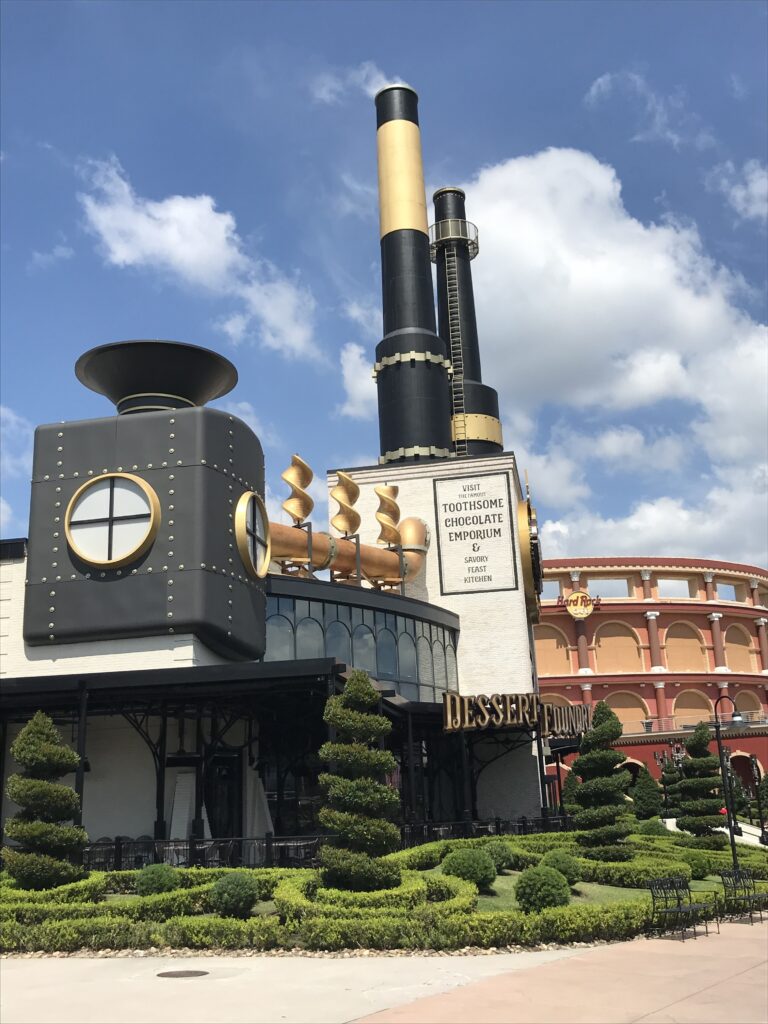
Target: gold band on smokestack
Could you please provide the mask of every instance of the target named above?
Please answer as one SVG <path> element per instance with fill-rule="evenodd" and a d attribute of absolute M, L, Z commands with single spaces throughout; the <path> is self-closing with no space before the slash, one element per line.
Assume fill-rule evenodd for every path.
<path fill-rule="evenodd" d="M 376 96 L 382 279 L 383 338 L 377 347 L 375 372 L 378 396 L 381 462 L 448 457 L 452 452 L 447 350 L 444 340 L 437 335 L 429 246 L 429 238 L 418 113 L 418 97 L 411 87 L 399 84 L 385 87 Z"/>

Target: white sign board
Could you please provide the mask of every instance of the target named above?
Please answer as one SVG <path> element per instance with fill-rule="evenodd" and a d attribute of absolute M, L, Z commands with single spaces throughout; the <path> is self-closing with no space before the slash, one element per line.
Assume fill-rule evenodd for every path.
<path fill-rule="evenodd" d="M 440 584 L 442 594 L 463 594 L 518 589 L 514 544 L 513 507 L 509 478 L 502 473 L 434 480 Z"/>

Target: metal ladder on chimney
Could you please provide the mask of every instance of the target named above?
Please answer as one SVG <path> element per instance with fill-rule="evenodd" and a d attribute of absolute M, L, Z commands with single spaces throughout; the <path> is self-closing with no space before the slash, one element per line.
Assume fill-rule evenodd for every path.
<path fill-rule="evenodd" d="M 466 422 L 461 330 L 456 247 L 455 242 L 444 247 L 450 348 L 450 354 L 453 371 L 451 381 L 451 392 L 454 433 L 454 441 L 456 457 L 466 457 L 468 453 Z"/>

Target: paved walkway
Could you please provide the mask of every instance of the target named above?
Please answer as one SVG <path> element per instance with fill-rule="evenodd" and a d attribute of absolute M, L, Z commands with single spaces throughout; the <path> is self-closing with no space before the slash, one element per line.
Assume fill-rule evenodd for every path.
<path fill-rule="evenodd" d="M 321 958 L 299 957 L 144 957 L 7 959 L 0 961 L 0 1021 L 4 1024 L 272 1024 L 345 1024 L 350 1021 L 400 1024 L 513 1024 L 623 1024 L 630 1021 L 646 1024 L 765 1024 L 768 1014 L 766 983 L 768 921 L 765 925 L 723 924 L 722 934 L 683 943 L 670 939 L 639 940 L 610 946 L 465 957 L 383 957 Z M 208 971 L 202 978 L 158 979 L 159 972 L 179 969 Z"/>

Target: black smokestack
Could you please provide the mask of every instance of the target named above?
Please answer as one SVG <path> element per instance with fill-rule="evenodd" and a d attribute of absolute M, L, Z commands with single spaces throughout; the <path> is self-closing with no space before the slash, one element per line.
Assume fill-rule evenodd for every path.
<path fill-rule="evenodd" d="M 503 446 L 497 392 L 482 383 L 478 336 L 470 261 L 478 254 L 478 234 L 476 226 L 466 220 L 464 191 L 455 187 L 445 187 L 434 193 L 435 223 L 432 229 L 432 254 L 437 266 L 437 287 L 439 331 L 451 359 L 453 372 L 450 386 L 453 446 L 457 457 L 501 453 Z"/>
<path fill-rule="evenodd" d="M 184 343 L 165 341 L 136 340 L 108 344 L 89 350 L 78 359 L 75 368 L 76 376 L 86 387 L 109 398 L 116 405 L 118 414 L 124 414 L 201 406 L 231 391 L 238 379 L 237 371 L 231 362 L 219 354 L 204 348 Z"/>
<path fill-rule="evenodd" d="M 429 249 L 429 241 L 416 94 L 409 86 L 389 86 L 376 95 L 384 339 L 377 345 L 375 370 L 378 394 L 381 462 L 418 458 L 448 457 L 451 453 L 449 372 L 448 352 L 442 339 L 437 335 Z"/>

